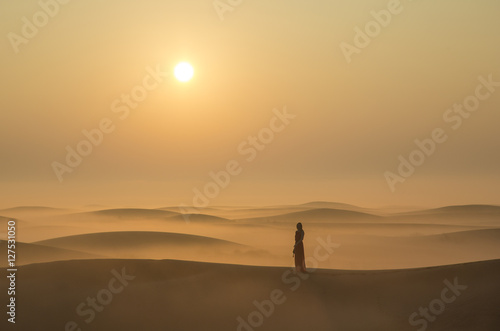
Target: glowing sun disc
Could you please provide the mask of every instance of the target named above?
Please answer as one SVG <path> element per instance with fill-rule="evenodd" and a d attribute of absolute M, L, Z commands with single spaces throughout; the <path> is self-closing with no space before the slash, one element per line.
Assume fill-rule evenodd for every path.
<path fill-rule="evenodd" d="M 188 63 L 186 62 L 182 62 L 178 64 L 177 64 L 174 70 L 174 74 L 177 79 L 182 82 L 186 82 L 190 80 L 193 77 L 194 71 L 193 67 Z"/>

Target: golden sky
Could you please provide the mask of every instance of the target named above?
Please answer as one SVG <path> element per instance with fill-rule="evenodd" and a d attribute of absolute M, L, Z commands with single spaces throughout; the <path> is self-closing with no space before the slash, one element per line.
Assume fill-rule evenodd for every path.
<path fill-rule="evenodd" d="M 500 2 L 495 0 L 397 1 L 210 0 L 144 1 L 121 0 L 91 1 L 21 0 L 0 3 L 2 41 L 0 56 L 1 75 L 0 124 L 0 207 L 19 205 L 75 206 L 93 204 L 166 206 L 192 203 L 198 188 L 210 205 L 299 203 L 315 200 L 329 200 L 368 206 L 407 205 L 428 206 L 471 203 L 500 204 L 500 137 L 498 128 L 500 117 Z M 194 66 L 194 78 L 185 84 L 174 79 L 173 66 L 184 60 Z M 415 140 L 428 143 L 437 129 L 435 147 L 419 152 Z M 78 150 L 87 154 L 68 166 L 68 149 Z M 410 154 L 418 165 L 400 172 L 402 159 L 410 160 Z"/>

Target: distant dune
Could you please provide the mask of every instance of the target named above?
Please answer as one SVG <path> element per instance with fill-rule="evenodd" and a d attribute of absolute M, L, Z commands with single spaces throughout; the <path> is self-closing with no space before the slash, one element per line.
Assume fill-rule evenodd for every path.
<path fill-rule="evenodd" d="M 154 209 L 149 209 L 127 208 L 123 208 L 121 209 L 108 209 L 96 211 L 89 212 L 84 214 L 96 215 L 98 216 L 113 217 L 123 219 L 142 219 L 165 218 L 179 215 L 179 213 L 169 211 Z"/>
<path fill-rule="evenodd" d="M 182 215 L 176 215 L 169 218 L 169 220 L 173 220 L 187 222 L 213 223 L 222 223 L 231 222 L 231 221 L 225 218 L 220 217 L 211 215 L 199 214 L 186 214 Z"/>
<path fill-rule="evenodd" d="M 14 220 L 15 222 L 19 222 L 20 221 L 12 217 L 10 217 L 0 216 L 0 224 L 5 225 L 3 229 L 2 230 L 6 229 L 7 224 L 9 221 Z"/>
<path fill-rule="evenodd" d="M 51 239 L 35 242 L 39 245 L 73 250 L 117 258 L 123 258 L 184 259 L 198 261 L 224 262 L 230 261 L 263 261 L 261 257 L 267 255 L 264 251 L 229 241 L 194 235 L 182 234 L 178 233 L 126 231 L 127 232 L 111 232 L 84 234 Z"/>
<path fill-rule="evenodd" d="M 245 219 L 240 219 L 240 221 L 251 222 L 297 222 L 301 221 L 306 222 L 323 222 L 346 221 L 356 221 L 381 220 L 380 216 L 360 212 L 335 209 L 321 208 L 319 209 L 315 209 L 284 214 L 275 216 L 255 218 Z"/>
<path fill-rule="evenodd" d="M 55 215 L 71 212 L 71 210 L 69 209 L 56 208 L 39 206 L 21 206 L 17 207 L 3 209 L 0 210 L 0 214 L 4 216 L 13 217 L 32 216 Z"/>
<path fill-rule="evenodd" d="M 291 273 L 289 268 L 240 266 L 164 260 L 160 261 L 142 260 L 85 260 L 36 264 L 20 267 L 18 274 L 18 314 L 16 330 L 63 330 L 67 323 L 74 323 L 84 330 L 161 330 L 274 331 L 278 330 L 297 331 L 311 330 L 318 331 L 340 330 L 345 331 L 416 331 L 425 321 L 428 331 L 488 331 L 499 330 L 500 284 L 500 261 L 496 260 L 431 268 L 385 271 L 359 271 L 317 270 L 303 279 Z M 425 307 L 433 322 L 427 322 L 418 312 L 420 307 Z M 87 298 L 97 298 L 98 311 L 87 303 Z M 6 277 L 1 277 L 0 284 L 1 288 L 7 288 Z M 257 327 L 237 326 L 250 322 Z M 113 293 L 106 289 L 110 286 L 120 291 Z M 105 289 L 112 297 L 103 295 Z M 413 314 L 413 325 L 408 321 Z M 447 288 L 444 299 L 442 293 Z"/>
<path fill-rule="evenodd" d="M 163 207 L 157 208 L 155 209 L 161 210 L 165 210 L 172 211 L 178 213 L 185 213 L 182 211 L 187 210 L 195 210 L 201 213 L 209 212 L 214 211 L 216 212 L 221 210 L 221 209 L 213 207 L 199 207 L 189 206 L 185 207 L 175 206 L 166 206 L 168 207 Z"/>
<path fill-rule="evenodd" d="M 493 259 L 500 259 L 500 229 L 482 229 L 421 236 L 403 237 L 372 237 L 368 236 L 344 237 L 336 238 L 342 245 L 328 263 L 327 267 L 332 268 L 336 267 L 351 269 L 382 269 L 405 268 L 429 266 L 436 266 L 446 264 L 470 262 Z"/>
<path fill-rule="evenodd" d="M 371 213 L 373 211 L 376 215 L 378 211 L 368 209 L 348 204 L 323 201 L 317 201 L 296 205 L 282 205 L 258 207 L 233 207 L 235 206 L 227 207 L 220 206 L 218 207 L 209 207 L 201 208 L 187 207 L 185 208 L 186 212 L 193 210 L 202 214 L 218 216 L 230 219 L 253 218 L 274 216 L 316 209 L 333 209 Z M 181 211 L 180 207 L 165 207 L 160 209 L 175 211 Z"/>
<path fill-rule="evenodd" d="M 16 242 L 16 265 L 24 265 L 34 263 L 50 262 L 55 261 L 64 260 L 87 259 L 101 258 L 104 257 L 96 254 L 91 254 L 69 249 L 51 247 L 35 244 Z M 7 265 L 6 250 L 0 253 L 0 267 L 6 267 Z M 2 242 L 2 248 L 7 246 L 3 246 L 5 241 Z"/>
<path fill-rule="evenodd" d="M 34 213 L 47 212 L 62 211 L 66 211 L 66 209 L 56 208 L 41 206 L 20 206 L 16 207 L 8 208 L 4 209 L 0 209 L 0 213 L 5 212 L 30 212 Z"/>
<path fill-rule="evenodd" d="M 431 222 L 435 224 L 444 223 L 467 224 L 486 225 L 495 225 L 500 226 L 500 207 L 491 205 L 463 205 L 461 206 L 449 206 L 440 208 L 417 211 L 393 214 L 390 218 L 397 221 L 406 222 Z"/>
<path fill-rule="evenodd" d="M 483 215 L 500 216 L 500 206 L 488 205 L 459 205 L 457 206 L 450 206 L 433 209 L 428 211 L 429 212 L 448 214 L 471 215 L 469 214 L 478 215 Z"/>
<path fill-rule="evenodd" d="M 16 227 L 24 225 L 25 222 L 11 217 L 8 217 L 0 216 L 0 240 L 6 240 L 8 235 L 8 226 L 9 221 L 14 220 L 16 225 Z"/>
<path fill-rule="evenodd" d="M 314 222 L 304 221 L 303 223 L 306 228 L 307 241 L 314 237 L 321 236 L 330 235 L 338 241 L 343 241 L 345 237 L 359 237 L 364 239 L 368 244 L 372 239 L 377 240 L 381 238 L 401 238 L 404 242 L 410 238 L 471 230 L 490 229 L 489 227 L 462 225 L 446 224 L 412 223 L 383 222 L 385 219 L 380 222 L 373 222 L 369 221 L 365 222 L 358 221 L 358 222 L 343 221 L 333 222 Z M 292 226 L 288 223 L 273 223 L 269 226 L 289 232 Z"/>
<path fill-rule="evenodd" d="M 22 222 L 20 226 L 21 231 L 18 232 L 16 236 L 18 241 L 22 242 L 31 243 L 38 241 L 67 236 L 102 232 L 105 230 L 89 226 L 85 227 L 81 226 L 48 225 L 40 225 L 37 223 L 30 223 Z"/>
<path fill-rule="evenodd" d="M 232 220 L 237 219 L 244 218 L 257 217 L 274 216 L 289 213 L 295 211 L 301 211 L 311 209 L 306 207 L 290 206 L 286 206 L 284 207 L 257 207 L 253 208 L 247 207 L 241 207 L 237 208 L 233 207 L 229 208 L 227 207 L 225 208 L 221 207 L 217 208 L 213 207 L 199 208 L 187 207 L 182 210 L 184 214 L 188 213 L 192 214 L 196 214 L 196 213 L 214 216 Z M 174 211 L 181 211 L 180 207 L 171 207 L 167 208 L 162 208 L 164 209 Z"/>
<path fill-rule="evenodd" d="M 376 213 L 380 212 L 378 210 L 366 208 L 349 204 L 343 203 L 323 201 L 314 201 L 306 203 L 297 205 L 299 207 L 304 207 L 312 209 L 332 209 L 352 211 L 360 212 L 365 213 Z"/>
<path fill-rule="evenodd" d="M 324 201 L 314 201 L 306 203 L 300 204 L 297 206 L 302 206 L 314 208 L 321 208 L 340 209 L 348 210 L 355 209 L 363 209 L 363 208 L 349 204 L 343 203 Z"/>
<path fill-rule="evenodd" d="M 447 206 L 438 208 L 430 209 L 415 211 L 411 212 L 401 213 L 398 215 L 424 215 L 435 214 L 450 215 L 448 214 L 469 215 L 471 214 L 476 215 L 500 215 L 500 206 L 490 205 L 457 205 L 453 206 Z"/>
<path fill-rule="evenodd" d="M 93 220 L 97 217 L 102 220 L 103 219 L 134 220 L 164 220 L 168 221 L 193 222 L 226 222 L 230 220 L 212 215 L 206 215 L 201 213 L 197 214 L 183 214 L 169 210 L 155 209 L 121 208 L 123 209 L 110 209 L 95 211 L 80 213 L 69 215 L 71 218 L 84 220 L 87 216 L 89 220 Z"/>
<path fill-rule="evenodd" d="M 80 250 L 97 250 L 109 248 L 118 248 L 125 247 L 133 249 L 142 246 L 155 245 L 159 244 L 168 245 L 207 245 L 232 245 L 241 246 L 238 244 L 223 240 L 200 236 L 176 233 L 155 232 L 124 231 L 126 232 L 111 232 L 84 234 L 51 239 L 35 242 L 38 244 L 55 247 L 70 248 Z"/>
<path fill-rule="evenodd" d="M 429 238 L 441 238 L 448 241 L 452 241 L 459 242 L 466 241 L 475 240 L 483 242 L 491 241 L 496 242 L 497 240 L 500 246 L 500 228 L 496 229 L 482 229 L 462 231 L 458 231 L 450 233 L 446 233 L 435 235 L 426 236 Z"/>

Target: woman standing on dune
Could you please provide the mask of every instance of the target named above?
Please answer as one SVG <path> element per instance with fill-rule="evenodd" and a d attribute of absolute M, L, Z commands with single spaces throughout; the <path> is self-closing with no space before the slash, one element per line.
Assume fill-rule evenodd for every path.
<path fill-rule="evenodd" d="M 305 233 L 302 228 L 302 224 L 299 222 L 296 227 L 297 227 L 297 231 L 295 233 L 295 243 L 294 247 L 293 252 L 295 259 L 295 263 L 296 271 L 306 273 L 305 258 L 304 248 L 303 241 Z"/>

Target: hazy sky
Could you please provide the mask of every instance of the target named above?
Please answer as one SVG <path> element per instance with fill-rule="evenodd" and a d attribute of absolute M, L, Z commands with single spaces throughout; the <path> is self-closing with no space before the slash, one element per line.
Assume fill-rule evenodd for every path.
<path fill-rule="evenodd" d="M 3 1 L 0 5 L 2 43 L 0 57 L 1 74 L 0 125 L 0 207 L 19 205 L 82 205 L 91 204 L 164 206 L 193 203 L 195 187 L 203 192 L 206 185 L 213 198 L 207 198 L 209 205 L 298 203 L 316 200 L 330 200 L 367 206 L 484 203 L 499 204 L 500 190 L 500 86 L 485 81 L 500 82 L 500 2 L 496 0 L 388 1 L 317 0 L 275 0 L 219 1 L 218 13 L 212 0 L 100 1 L 72 1 L 63 5 L 53 0 Z M 437 128 L 435 150 L 413 153 L 414 161 L 421 164 L 400 174 L 400 155 L 407 160 L 416 148 L 415 139 L 427 140 Z M 173 75 L 174 65 L 187 60 L 195 69 L 195 77 L 188 83 L 178 82 Z M 223 171 L 228 163 L 234 168 L 228 185 L 215 191 L 210 173 Z M 87 153 L 75 167 L 67 165 L 67 147 Z M 95 129 L 102 125 L 109 130 L 91 144 L 82 131 Z M 54 162 L 72 170 L 55 175 Z M 358 35 L 367 28 L 369 35 Z"/>

